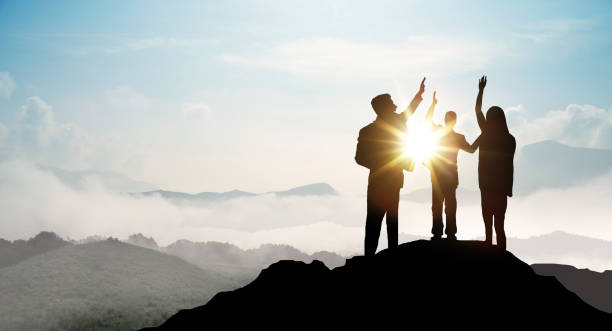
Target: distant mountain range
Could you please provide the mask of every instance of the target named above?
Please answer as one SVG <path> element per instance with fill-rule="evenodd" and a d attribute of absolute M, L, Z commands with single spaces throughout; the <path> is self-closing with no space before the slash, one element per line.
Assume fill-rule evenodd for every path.
<path fill-rule="evenodd" d="M 94 243 L 64 246 L 0 269 L 0 329 L 8 330 L 128 330 L 159 323 L 179 309 L 203 304 L 220 291 L 230 290 L 242 285 L 215 273 L 195 266 L 179 258 L 153 250 L 139 247 L 111 239 Z"/>
<path fill-rule="evenodd" d="M 561 231 L 556 231 L 551 233 L 529 237 L 524 239 L 520 238 L 510 237 L 507 239 L 508 245 L 508 250 L 523 260 L 529 263 L 552 263 L 572 265 L 589 268 L 593 270 L 612 270 L 612 241 L 603 240 L 569 233 Z M 424 239 L 429 239 L 429 237 L 411 235 L 411 234 L 399 233 L 399 242 L 407 242 Z M 381 240 L 381 247 L 386 244 L 386 240 Z M 474 240 L 484 240 L 484 237 L 479 237 Z"/>
<path fill-rule="evenodd" d="M 551 233 L 532 237 L 526 239 L 508 238 L 508 249 L 521 258 L 532 263 L 548 263 L 553 262 L 563 264 L 579 265 L 597 270 L 612 270 L 612 242 L 605 240 L 592 238 L 568 233 L 561 231 L 556 231 Z"/>
<path fill-rule="evenodd" d="M 332 268 L 343 264 L 345 257 L 332 252 L 319 252 L 309 255 L 287 245 L 266 244 L 254 249 L 244 250 L 230 243 L 210 242 L 193 242 L 186 240 L 179 240 L 165 247 L 160 247 L 154 239 L 140 234 L 134 234 L 125 241 L 130 244 L 156 250 L 180 257 L 189 262 L 204 268 L 208 266 L 218 266 L 220 270 L 226 267 L 230 272 L 234 267 L 249 268 L 256 271 L 282 259 L 297 260 L 307 262 L 318 259 L 324 262 L 328 267 Z M 605 240 L 582 236 L 559 231 L 527 238 L 526 239 L 508 237 L 508 249 L 521 258 L 532 263 L 553 263 L 573 265 L 599 270 L 612 270 L 612 242 Z M 27 240 L 8 241 L 0 238 L 0 268 L 15 264 L 29 258 L 64 246 L 83 243 L 89 243 L 106 240 L 100 236 L 94 236 L 78 241 L 67 241 L 51 232 L 41 232 L 36 236 Z M 400 242 L 407 242 L 429 238 L 404 233 L 400 233 Z M 386 241 L 382 240 L 381 247 Z"/>
<path fill-rule="evenodd" d="M 91 237 L 83 244 L 63 240 L 54 233 L 44 232 L 28 240 L 0 241 L 0 261 L 7 261 L 0 268 L 0 328 L 12 330 L 82 330 L 89 329 L 104 330 L 135 329 L 148 325 L 158 324 L 180 308 L 204 304 L 217 292 L 232 289 L 252 281 L 262 269 L 279 260 L 294 260 L 310 262 L 316 259 L 334 267 L 344 264 L 345 258 L 330 252 L 320 252 L 310 255 L 286 245 L 263 245 L 256 249 L 243 250 L 231 244 L 214 242 L 197 243 L 181 240 L 166 247 L 159 247 L 153 239 L 139 234 L 131 235 L 125 243 L 113 238 L 97 241 L 97 237 Z"/>
<path fill-rule="evenodd" d="M 515 195 L 527 195 L 542 189 L 568 188 L 575 185 L 579 185 L 612 171 L 612 150 L 608 149 L 581 148 L 568 146 L 557 142 L 548 140 L 523 146 L 517 153 L 515 157 Z M 125 193 L 130 191 L 132 195 L 148 196 L 157 195 L 178 203 L 190 203 L 217 201 L 268 194 L 280 196 L 336 195 L 338 194 L 329 183 L 317 183 L 306 185 L 283 191 L 274 191 L 263 193 L 255 193 L 238 190 L 223 192 L 204 192 L 193 194 L 175 191 L 161 190 L 151 184 L 141 181 L 134 180 L 124 175 L 108 171 L 83 170 L 79 171 L 73 171 L 47 166 L 39 166 L 41 170 L 49 171 L 65 184 L 73 188 L 82 189 L 94 182 L 98 182 L 112 191 Z M 415 202 L 430 202 L 429 189 L 421 189 L 410 192 L 403 193 L 402 197 Z M 458 196 L 464 204 L 472 204 L 479 201 L 479 192 L 466 189 L 459 187 Z"/>
<path fill-rule="evenodd" d="M 523 146 L 515 159 L 515 176 L 516 194 L 521 195 L 530 194 L 540 189 L 555 188 L 564 188 L 580 184 L 612 171 L 612 150 L 604 149 L 582 148 L 568 146 L 554 141 L 544 141 Z"/>
<path fill-rule="evenodd" d="M 12 242 L 2 239 L 0 239 L 0 268 L 12 265 L 29 258 L 56 249 L 69 245 L 71 245 L 71 243 L 62 239 L 54 233 L 50 232 L 41 232 L 34 237 L 27 240 L 16 240 Z"/>
<path fill-rule="evenodd" d="M 514 196 L 525 196 L 543 189 L 561 189 L 583 184 L 598 177 L 612 172 L 612 150 L 606 149 L 581 148 L 568 146 L 554 141 L 543 141 L 523 146 L 515 155 Z M 422 203 L 431 203 L 431 187 L 402 193 L 402 199 Z M 459 187 L 457 191 L 457 197 L 462 205 L 480 204 L 480 192 Z"/>
<path fill-rule="evenodd" d="M 578 269 L 570 265 L 550 264 L 532 264 L 531 266 L 537 274 L 556 277 L 567 289 L 575 293 L 586 302 L 594 307 L 606 312 L 612 313 L 612 270 L 607 270 L 603 272 L 597 272 L 586 269 Z"/>
<path fill-rule="evenodd" d="M 331 268 L 345 264 L 345 258 L 335 253 L 322 251 L 309 255 L 287 245 L 266 244 L 254 249 L 244 250 L 232 244 L 216 242 L 193 242 L 186 240 L 179 240 L 165 247 L 159 247 L 153 238 L 148 238 L 141 234 L 136 234 L 129 237 L 126 242 L 136 245 L 157 250 L 179 257 L 204 269 L 215 271 L 240 282 L 245 283 L 254 279 L 261 270 L 280 260 L 292 260 L 310 262 L 316 259 L 321 261 Z"/>
<path fill-rule="evenodd" d="M 220 201 L 244 197 L 250 197 L 271 194 L 281 197 L 296 196 L 334 196 L 338 194 L 332 186 L 326 183 L 316 183 L 298 187 L 283 191 L 275 191 L 263 193 L 254 193 L 237 190 L 219 193 L 220 192 L 202 192 L 194 194 L 173 191 L 159 190 L 137 193 L 131 193 L 135 196 L 159 196 L 177 203 L 202 202 Z"/>
<path fill-rule="evenodd" d="M 331 269 L 345 264 L 345 258 L 332 252 L 320 252 L 309 255 L 287 245 L 263 245 L 256 249 L 244 250 L 230 243 L 208 242 L 197 243 L 185 240 L 180 240 L 161 248 L 154 239 L 140 234 L 132 235 L 123 243 L 115 239 L 100 240 L 96 236 L 84 241 L 67 241 L 50 232 L 43 232 L 28 240 L 0 241 L 0 261 L 11 261 L 0 266 L 0 306 L 0 325 L 7 325 L 16 330 L 35 329 L 82 329 L 94 323 L 102 323 L 101 330 L 125 329 L 142 327 L 155 318 L 165 318 L 176 309 L 205 303 L 207 299 L 202 295 L 197 303 L 193 296 L 188 295 L 187 288 L 204 286 L 197 284 L 199 277 L 210 277 L 202 291 L 211 293 L 244 285 L 254 280 L 261 270 L 280 260 L 291 260 L 309 263 L 315 260 L 323 261 Z M 556 261 L 572 261 L 568 258 L 612 262 L 612 242 L 558 232 L 550 234 L 523 239 L 509 239 L 509 251 L 524 259 L 539 262 Z M 554 275 L 568 288 L 594 307 L 611 312 L 612 301 L 609 292 L 612 288 L 610 270 L 602 273 L 555 264 L 535 265 L 534 270 L 544 275 Z M 151 306 L 144 307 L 125 315 L 108 307 L 115 307 L 106 301 L 111 297 L 122 302 L 129 302 L 128 295 L 137 297 L 145 295 Z M 186 291 L 174 293 L 162 281 L 183 283 Z M 89 315 L 81 307 L 95 307 L 108 322 L 99 322 L 97 314 Z M 36 306 L 52 298 L 64 303 L 58 306 Z M 401 234 L 400 242 L 420 240 L 418 236 Z M 33 310 L 44 311 L 45 315 L 29 316 Z M 84 288 L 95 288 L 95 293 L 83 294 Z M 144 279 L 137 278 L 136 273 L 148 274 Z M 175 270 L 179 273 L 170 278 L 169 270 Z M 133 290 L 120 288 L 123 286 L 135 286 Z M 168 299 L 172 304 L 161 305 Z M 38 302 L 38 297 L 48 298 Z M 182 281 L 174 277 L 186 277 Z M 17 310 L 25 307 L 22 314 Z"/>

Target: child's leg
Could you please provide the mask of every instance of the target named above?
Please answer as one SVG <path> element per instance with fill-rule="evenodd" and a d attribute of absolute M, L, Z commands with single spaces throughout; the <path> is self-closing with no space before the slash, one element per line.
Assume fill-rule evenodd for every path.
<path fill-rule="evenodd" d="M 444 228 L 442 217 L 442 212 L 444 197 L 439 185 L 432 183 L 432 227 L 431 232 L 434 237 L 441 237 L 443 232 L 443 226 Z"/>
<path fill-rule="evenodd" d="M 456 219 L 457 202 L 456 197 L 456 187 L 451 186 L 445 188 L 444 193 L 444 198 L 446 221 L 446 228 L 445 232 L 448 237 L 455 237 L 457 232 Z"/>

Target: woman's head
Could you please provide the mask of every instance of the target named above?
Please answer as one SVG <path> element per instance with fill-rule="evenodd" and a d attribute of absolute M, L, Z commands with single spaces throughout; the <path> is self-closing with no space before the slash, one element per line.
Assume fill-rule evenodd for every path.
<path fill-rule="evenodd" d="M 493 106 L 488 109 L 486 116 L 486 121 L 487 129 L 494 132 L 505 133 L 509 133 L 506 118 L 503 109 L 497 106 Z"/>

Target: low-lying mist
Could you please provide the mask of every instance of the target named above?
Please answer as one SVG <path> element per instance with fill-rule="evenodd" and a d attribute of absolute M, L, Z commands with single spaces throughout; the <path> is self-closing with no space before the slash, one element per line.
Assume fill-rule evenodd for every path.
<path fill-rule="evenodd" d="M 84 189 L 76 189 L 61 182 L 52 172 L 44 170 L 30 163 L 19 161 L 0 162 L 0 237 L 11 240 L 30 237 L 41 231 L 53 231 L 65 238 L 80 239 L 93 235 L 127 238 L 130 234 L 139 233 L 154 237 L 161 246 L 180 239 L 229 242 L 244 248 L 254 248 L 265 243 L 289 244 L 307 253 L 326 250 L 348 255 L 361 253 L 366 209 L 364 196 L 306 196 L 278 197 L 273 194 L 212 202 L 199 206 L 173 203 L 158 196 L 139 196 L 112 192 L 96 181 L 88 182 Z M 612 224 L 608 223 L 612 189 L 608 184 L 612 178 L 610 174 L 582 186 L 558 190 L 543 190 L 527 196 L 510 198 L 505 230 L 510 237 L 528 237 L 558 230 L 612 241 Z M 431 226 L 430 204 L 402 201 L 400 205 L 400 232 L 427 237 Z M 459 201 L 458 217 L 459 239 L 471 239 L 484 235 L 479 204 L 463 204 Z M 382 226 L 381 247 L 386 247 L 386 235 Z M 406 186 L 403 192 L 408 192 L 412 189 Z"/>

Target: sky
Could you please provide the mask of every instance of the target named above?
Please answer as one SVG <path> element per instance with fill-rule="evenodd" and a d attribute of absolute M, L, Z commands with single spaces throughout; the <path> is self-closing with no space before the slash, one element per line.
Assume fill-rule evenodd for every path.
<path fill-rule="evenodd" d="M 10 164 L 15 161 L 74 170 L 112 171 L 169 190 L 188 192 L 243 190 L 257 192 L 280 190 L 315 182 L 327 182 L 344 194 L 365 194 L 367 171 L 353 161 L 358 131 L 375 118 L 369 100 L 380 93 L 390 93 L 400 108 L 407 106 L 422 77 L 427 77 L 424 99 L 413 120 L 418 121 L 431 101 L 432 92 L 436 89 L 439 101 L 435 119 L 440 122 L 446 110 L 453 109 L 460 115 L 457 129 L 471 141 L 478 135 L 473 108 L 477 90 L 477 79 L 485 73 L 488 77 L 483 106 L 498 105 L 505 109 L 519 146 L 549 138 L 574 146 L 612 148 L 612 95 L 610 91 L 612 68 L 612 4 L 608 1 L 571 2 L 409 1 L 180 1 L 0 1 L 0 134 L 0 161 Z M 475 187 L 475 156 L 461 155 L 460 166 L 466 171 L 461 180 L 467 187 Z M 417 189 L 428 185 L 423 169 L 408 177 L 406 187 Z"/>

